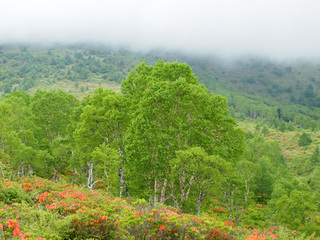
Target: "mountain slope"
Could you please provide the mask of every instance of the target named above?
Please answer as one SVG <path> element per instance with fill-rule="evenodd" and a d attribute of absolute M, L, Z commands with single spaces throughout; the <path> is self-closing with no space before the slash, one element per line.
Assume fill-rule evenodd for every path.
<path fill-rule="evenodd" d="M 65 46 L 61 45 L 49 46 L 19 45 L 1 45 L 0 50 L 0 94 L 4 95 L 17 90 L 27 91 L 32 93 L 38 88 L 49 90 L 62 89 L 79 97 L 91 92 L 99 86 L 118 90 L 121 82 L 135 66 L 144 61 L 149 65 L 153 65 L 160 59 L 171 62 L 175 61 L 185 62 L 191 66 L 195 74 L 204 85 L 211 91 L 217 94 L 221 94 L 227 97 L 232 111 L 240 113 L 252 118 L 269 116 L 276 117 L 278 107 L 282 110 L 283 119 L 288 122 L 294 120 L 294 115 L 299 114 L 306 116 L 307 120 L 320 119 L 320 113 L 318 109 L 320 102 L 319 94 L 320 82 L 319 74 L 320 70 L 320 62 L 297 61 L 289 63 L 279 63 L 260 58 L 247 58 L 227 60 L 204 56 L 188 55 L 177 52 L 170 52 L 159 50 L 144 52 L 131 52 L 125 49 L 116 49 L 82 44 Z"/>

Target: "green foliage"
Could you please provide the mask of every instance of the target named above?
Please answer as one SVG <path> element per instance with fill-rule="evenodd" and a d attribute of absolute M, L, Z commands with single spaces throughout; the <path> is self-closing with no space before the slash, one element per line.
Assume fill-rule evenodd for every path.
<path fill-rule="evenodd" d="M 93 159 L 94 159 L 99 163 L 100 163 L 96 169 L 100 172 L 104 173 L 105 180 L 107 188 L 107 191 L 109 191 L 109 187 L 113 184 L 118 181 L 117 177 L 117 171 L 119 167 L 120 163 L 119 158 L 119 152 L 104 143 L 103 143 L 97 147 L 93 150 L 91 155 Z M 111 189 L 114 191 L 115 193 L 115 189 Z"/>
<path fill-rule="evenodd" d="M 320 162 L 320 151 L 318 146 L 317 146 L 311 157 L 311 159 L 310 159 L 313 164 L 319 164 Z"/>
<path fill-rule="evenodd" d="M 255 163 L 258 163 L 260 159 L 264 156 L 269 157 L 273 165 L 278 166 L 281 162 L 282 164 L 282 155 L 279 148 L 278 143 L 274 141 L 267 141 L 265 137 L 260 136 L 256 136 L 252 139 L 247 140 L 247 148 L 244 154 L 247 159 Z"/>
<path fill-rule="evenodd" d="M 262 132 L 264 135 L 268 133 L 269 132 L 269 128 L 268 130 L 267 126 L 264 125 L 262 129 Z"/>
<path fill-rule="evenodd" d="M 43 146 L 50 147 L 55 139 L 59 137 L 64 137 L 68 134 L 67 127 L 70 122 L 72 114 L 73 109 L 76 108 L 79 103 L 75 97 L 61 90 L 53 92 L 39 90 L 36 91 L 31 104 L 31 109 L 34 115 L 34 120 L 35 124 L 39 127 L 38 137 Z"/>
<path fill-rule="evenodd" d="M 230 239 L 228 235 L 233 233 L 233 230 L 222 222 L 206 216 L 201 218 L 192 215 L 180 214 L 176 209 L 163 206 L 156 208 L 152 208 L 142 200 L 138 200 L 134 202 L 113 197 L 100 191 L 88 191 L 81 189 L 76 186 L 64 185 L 59 184 L 38 178 L 32 179 L 24 179 L 15 186 L 21 190 L 23 186 L 29 186 L 28 190 L 22 190 L 29 194 L 37 193 L 37 205 L 15 204 L 12 206 L 6 206 L 0 200 L 0 235 L 10 239 L 13 235 L 12 231 L 14 227 L 9 227 L 10 222 L 15 224 L 21 231 L 22 236 L 29 236 L 30 234 L 36 238 L 42 238 L 59 240 L 62 239 L 179 239 L 187 237 L 193 239 Z M 6 184 L 12 184 L 10 181 Z M 53 190 L 49 190 L 52 186 Z"/>
<path fill-rule="evenodd" d="M 257 165 L 257 169 L 254 176 L 255 184 L 254 188 L 255 196 L 255 197 L 259 203 L 266 204 L 268 200 L 272 197 L 271 196 L 273 189 L 273 185 L 275 178 L 274 174 L 276 173 L 275 168 L 271 161 L 268 157 L 264 156 L 260 158 Z"/>
<path fill-rule="evenodd" d="M 30 221 L 28 227 L 28 232 L 31 232 L 35 236 L 41 236 L 42 238 L 58 240 L 67 239 L 70 235 L 70 218 L 62 218 L 58 214 L 49 212 L 43 209 L 39 208 L 34 208 L 30 209 L 24 209 L 26 215 L 25 218 L 30 218 L 36 221 Z"/>
<path fill-rule="evenodd" d="M 306 192 L 299 191 L 294 189 L 289 195 L 283 195 L 278 201 L 276 205 L 278 211 L 275 215 L 276 219 L 287 224 L 290 228 L 295 229 L 299 229 L 303 223 L 303 225 L 308 224 L 309 218 L 309 212 L 315 211 L 315 206 L 313 202 L 312 195 Z"/>
<path fill-rule="evenodd" d="M 199 147 L 195 147 L 187 150 L 176 151 L 176 158 L 170 162 L 171 168 L 171 172 L 173 180 L 175 180 L 176 186 L 180 191 L 178 195 L 182 206 L 182 210 L 184 210 L 185 203 L 188 199 L 188 193 L 190 190 L 190 188 L 195 188 L 197 192 L 196 200 L 198 201 L 197 211 L 200 216 L 200 207 L 201 203 L 209 193 L 219 194 L 219 191 L 224 180 L 224 176 L 228 175 L 228 171 L 230 171 L 230 167 L 228 163 L 224 160 L 218 156 L 208 155 L 205 150 Z"/>
<path fill-rule="evenodd" d="M 311 144 L 312 140 L 310 136 L 311 135 L 309 135 L 304 132 L 300 135 L 299 139 L 299 143 L 298 141 L 299 146 L 305 147 L 306 146 Z"/>
<path fill-rule="evenodd" d="M 290 121 L 288 124 L 287 129 L 290 131 L 294 131 L 295 129 L 295 128 L 294 124 Z"/>
<path fill-rule="evenodd" d="M 261 129 L 261 125 L 259 124 L 257 124 L 255 129 L 258 133 Z"/>
<path fill-rule="evenodd" d="M 14 203 L 20 203 L 24 202 L 32 204 L 33 202 L 30 196 L 27 194 L 20 188 L 13 185 L 14 186 L 5 187 L 1 187 L 0 190 L 0 201 L 2 201 L 6 204 L 10 205 Z"/>
<path fill-rule="evenodd" d="M 283 121 L 282 121 L 279 126 L 279 130 L 282 132 L 286 131 L 287 130 L 287 126 L 285 122 Z"/>
<path fill-rule="evenodd" d="M 210 154 L 218 155 L 231 162 L 236 161 L 243 149 L 243 132 L 235 127 L 235 120 L 228 116 L 226 99 L 222 97 L 208 94 L 206 89 L 199 84 L 190 67 L 185 64 L 159 62 L 154 67 L 148 66 L 143 63 L 136 68 L 136 73 L 131 72 L 122 85 L 122 89 L 125 99 L 130 105 L 132 120 L 129 126 L 125 141 L 127 155 L 126 160 L 127 166 L 141 179 L 145 179 L 144 183 L 149 185 L 140 186 L 140 189 L 150 189 L 150 181 L 158 181 L 161 185 L 169 171 L 169 161 L 175 157 L 175 152 L 186 147 L 201 147 Z M 153 194 L 157 195 L 157 186 Z"/>
<path fill-rule="evenodd" d="M 88 96 L 86 99 L 86 105 L 81 109 L 82 113 L 80 114 L 77 126 L 73 134 L 75 140 L 76 150 L 75 155 L 78 156 L 72 160 L 77 160 L 71 164 L 75 166 L 85 167 L 89 164 L 93 164 L 94 170 L 98 170 L 97 175 L 98 178 L 106 177 L 108 182 L 113 181 L 113 184 L 118 184 L 114 177 L 117 169 L 123 174 L 122 166 L 124 153 L 124 138 L 129 122 L 128 107 L 122 96 L 118 93 L 108 90 L 103 90 L 102 88 L 98 88 L 94 93 L 92 97 Z M 120 176 L 120 187 L 123 187 L 123 175 Z M 121 190 L 119 195 L 122 195 Z M 89 181 L 93 180 L 88 178 Z"/>
<path fill-rule="evenodd" d="M 116 233 L 117 226 L 116 226 L 115 222 L 108 219 L 101 219 L 98 214 L 90 214 L 92 215 L 84 214 L 77 214 L 71 221 L 70 225 L 68 227 L 70 232 L 67 236 L 71 239 L 87 239 L 91 238 L 106 239 L 119 239 Z"/>
<path fill-rule="evenodd" d="M 312 120 L 308 122 L 304 125 L 304 129 L 310 129 L 311 131 L 315 131 L 316 127 L 317 129 L 319 124 L 318 121 L 314 120 Z"/>
<path fill-rule="evenodd" d="M 130 71 L 143 60 L 148 64 L 155 64 L 160 57 L 169 61 L 189 62 L 201 82 L 212 92 L 228 97 L 232 117 L 250 117 L 254 119 L 258 117 L 271 121 L 273 117 L 280 118 L 276 112 L 278 108 L 281 109 L 281 117 L 285 122 L 293 121 L 297 123 L 294 119 L 295 115 L 302 114 L 307 121 L 319 119 L 319 99 L 318 95 L 319 85 L 313 76 L 317 75 L 317 65 L 307 62 L 302 62 L 293 66 L 255 58 L 245 58 L 234 60 L 226 68 L 226 63 L 220 60 L 182 54 L 159 51 L 153 51 L 145 53 L 137 53 L 108 48 L 103 49 L 88 45 L 78 44 L 74 46 L 56 46 L 52 49 L 37 45 L 26 46 L 28 51 L 18 51 L 20 47 L 12 45 L 3 45 L 1 52 L 2 64 L 0 68 L 0 90 L 3 94 L 18 90 L 27 91 L 31 93 L 37 88 L 53 89 L 62 88 L 66 91 L 71 91 L 78 96 L 83 96 L 91 89 L 74 87 L 74 81 L 97 87 L 98 85 L 109 86 L 111 81 L 117 84 L 121 82 Z M 297 106 L 288 104 L 291 97 L 291 102 L 303 105 Z"/>
<path fill-rule="evenodd" d="M 226 176 L 226 180 L 223 185 L 222 190 L 223 195 L 217 196 L 222 200 L 220 201 L 226 206 L 228 215 L 230 222 L 239 223 L 248 204 L 252 197 L 249 197 L 251 194 L 252 177 L 254 176 L 255 168 L 253 163 L 245 160 L 241 160 L 232 168 L 230 173 Z"/>
<path fill-rule="evenodd" d="M 273 66 L 263 61 L 248 60 L 244 66 L 261 73 L 248 72 L 245 77 L 240 75 L 233 79 L 232 89 L 247 87 L 242 94 L 218 83 L 238 72 L 225 70 L 223 79 L 219 68 L 215 68 L 216 79 L 211 74 L 211 60 L 200 62 L 196 59 L 191 60 L 195 73 L 210 90 L 228 97 L 231 116 L 246 120 L 242 125 L 246 125 L 246 147 L 244 143 L 244 134 L 229 115 L 226 98 L 219 95 L 212 95 L 197 79 L 187 64 L 156 62 L 158 58 L 151 52 L 146 58 L 146 62 L 137 66 L 122 83 L 121 94 L 100 88 L 80 101 L 63 91 L 36 91 L 33 96 L 15 90 L 20 89 L 32 92 L 38 84 L 54 84 L 51 89 L 63 88 L 66 79 L 84 93 L 98 84 L 102 85 L 108 81 L 120 82 L 132 66 L 138 63 L 143 55 L 134 58 L 131 53 L 122 49 L 118 51 L 89 49 L 61 50 L 59 55 L 53 50 L 37 53 L 28 50 L 17 53 L 4 47 L 0 52 L 3 63 L 0 67 L 0 90 L 7 93 L 0 101 L 0 219 L 4 226 L 0 233 L 7 239 L 12 238 L 12 232 L 6 223 L 10 218 L 19 220 L 23 232 L 28 230 L 34 234 L 33 238 L 40 237 L 51 239 L 119 238 L 128 239 L 180 239 L 188 236 L 193 239 L 216 239 L 258 237 L 263 234 L 262 230 L 235 232 L 232 223 L 265 228 L 272 226 L 273 221 L 310 234 L 320 235 L 319 200 L 319 134 L 318 84 L 315 79 L 304 80 L 301 73 L 300 83 L 287 87 L 281 80 L 292 78 L 298 67 Z M 130 190 L 131 198 L 137 204 L 108 196 L 93 190 L 101 188 L 110 193 L 119 194 L 119 186 L 121 197 L 124 190 Z M 180 207 L 183 212 L 200 212 L 201 205 L 202 219 L 162 206 L 159 202 Z M 59 180 L 64 186 L 43 180 L 18 178 L 27 175 L 32 176 L 39 175 Z M 282 229 L 278 234 L 279 239 L 306 238 Z M 259 93 L 258 84 L 268 91 L 267 95 L 280 99 L 281 103 Z M 92 192 L 69 186 L 71 182 L 86 185 Z M 135 197 L 148 199 L 157 208 L 153 212 L 145 200 L 135 201 Z M 206 212 L 219 219 L 232 220 L 224 225 L 221 220 L 206 219 Z M 305 106 L 287 104 L 290 95 Z M 296 128 L 303 128 L 311 134 L 295 134 Z M 17 184 L 7 183 L 6 178 L 21 179 Z M 189 58 L 177 55 L 169 56 L 165 59 Z M 304 152 L 305 145 L 311 145 L 308 150 Z M 145 63 L 156 63 L 152 67 Z M 234 63 L 235 70 L 240 63 Z"/>

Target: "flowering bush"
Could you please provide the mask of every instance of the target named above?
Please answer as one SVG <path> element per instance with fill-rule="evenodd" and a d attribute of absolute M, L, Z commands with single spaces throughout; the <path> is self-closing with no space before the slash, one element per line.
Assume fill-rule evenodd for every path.
<path fill-rule="evenodd" d="M 98 239 L 117 239 L 116 232 L 117 227 L 114 221 L 110 220 L 105 216 L 99 217 L 99 214 L 78 214 L 77 217 L 73 218 L 69 226 L 70 230 L 69 237 L 71 239 L 86 239 L 94 237 Z"/>
<path fill-rule="evenodd" d="M 279 234 L 273 231 L 263 232 L 256 230 L 248 230 L 240 226 L 236 226 L 225 219 L 219 221 L 218 216 L 223 217 L 225 213 L 225 207 L 222 203 L 218 204 L 217 199 L 211 208 L 211 216 L 204 216 L 200 217 L 189 214 L 182 214 L 175 208 L 160 205 L 156 208 L 152 208 L 143 200 L 126 200 L 111 196 L 101 191 L 91 191 L 67 184 L 63 185 L 39 178 L 23 179 L 16 183 L 6 182 L 2 188 L 3 194 L 12 189 L 31 201 L 27 202 L 23 200 L 19 203 L 8 204 L 0 200 L 0 239 L 28 239 L 32 240 L 51 239 L 150 239 L 219 239 L 223 240 L 232 239 L 283 239 Z M 256 206 L 251 211 L 261 211 L 261 207 Z"/>

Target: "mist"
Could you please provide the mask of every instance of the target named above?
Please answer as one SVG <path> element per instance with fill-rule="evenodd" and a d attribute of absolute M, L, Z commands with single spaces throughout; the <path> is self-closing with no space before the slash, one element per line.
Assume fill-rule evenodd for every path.
<path fill-rule="evenodd" d="M 28 1 L 20 0 L 3 0 L 6 2 L 0 4 L 1 9 L 0 20 L 0 43 L 26 42 L 37 43 L 61 43 L 88 42 L 118 46 L 125 46 L 135 50 L 147 50 L 155 48 L 183 51 L 188 53 L 209 54 L 225 57 L 238 57 L 244 55 L 256 55 L 270 57 L 275 59 L 320 58 L 320 35 L 317 30 L 320 22 L 319 8 L 320 2 L 313 0 L 293 0 L 289 1 L 273 0 L 245 0 L 185 1 L 177 0 L 150 1 L 142 0 L 133 1 L 123 0 L 118 1 L 80 0 L 45 0 L 32 0 Z"/>

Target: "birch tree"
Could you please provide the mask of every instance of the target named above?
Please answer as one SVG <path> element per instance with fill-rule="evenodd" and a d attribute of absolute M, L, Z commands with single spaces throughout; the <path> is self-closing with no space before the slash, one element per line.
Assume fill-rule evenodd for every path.
<path fill-rule="evenodd" d="M 182 205 L 182 209 L 184 209 L 184 205 L 187 200 L 189 196 L 190 188 L 192 187 L 196 190 L 197 202 L 197 213 L 200 217 L 200 212 L 201 204 L 206 197 L 210 193 L 217 193 L 221 191 L 222 184 L 225 180 L 225 176 L 227 175 L 230 170 L 230 164 L 218 156 L 212 155 L 208 155 L 205 150 L 199 147 L 195 147 L 185 150 L 177 151 L 177 157 L 171 162 L 173 171 L 176 176 L 179 180 L 178 184 L 180 192 L 180 200 Z"/>
<path fill-rule="evenodd" d="M 165 195 L 168 184 L 167 176 L 170 172 L 170 162 L 175 156 L 175 151 L 183 149 L 187 146 L 192 147 L 200 146 L 209 154 L 217 155 L 230 161 L 235 161 L 242 151 L 243 145 L 243 132 L 236 128 L 235 120 L 228 116 L 226 99 L 222 96 L 209 94 L 206 88 L 200 84 L 188 65 L 175 63 L 164 63 L 160 61 L 153 67 L 147 66 L 143 63 L 136 67 L 136 72 L 131 72 L 122 85 L 122 92 L 126 101 L 130 106 L 131 121 L 126 136 L 126 163 L 131 172 L 135 175 L 135 179 L 140 179 L 133 184 L 139 184 L 140 194 L 143 195 L 145 191 L 149 190 L 149 199 L 155 206 L 159 201 L 163 203 L 166 199 Z"/>
<path fill-rule="evenodd" d="M 30 104 L 31 110 L 34 116 L 33 119 L 37 127 L 35 132 L 39 143 L 39 149 L 46 152 L 51 156 L 43 155 L 46 156 L 42 161 L 46 161 L 46 167 L 53 169 L 53 177 L 56 182 L 57 180 L 57 175 L 60 169 L 68 164 L 69 164 L 69 158 L 72 154 L 72 149 L 70 149 L 70 138 L 71 133 L 68 128 L 71 123 L 72 116 L 74 111 L 79 106 L 79 101 L 72 95 L 60 90 L 53 92 L 37 90 Z"/>
<path fill-rule="evenodd" d="M 222 200 L 227 206 L 229 217 L 230 215 L 230 222 L 238 223 L 242 217 L 243 213 L 247 206 L 250 199 L 250 195 L 252 192 L 251 187 L 252 189 L 252 179 L 255 173 L 256 168 L 253 162 L 244 160 L 240 160 L 240 161 L 236 163 L 232 169 L 223 185 L 222 192 L 223 193 Z"/>
<path fill-rule="evenodd" d="M 0 147 L 1 151 L 5 153 L 9 151 L 10 151 L 10 146 L 7 145 L 14 134 L 13 133 L 13 125 L 14 117 L 12 109 L 9 104 L 3 103 L 5 102 L 0 102 Z"/>
<path fill-rule="evenodd" d="M 118 173 L 120 184 L 120 197 L 124 197 L 124 189 L 126 192 L 126 196 L 129 196 L 129 191 L 124 178 L 125 173 L 123 168 L 124 146 L 124 138 L 129 119 L 129 115 L 126 104 L 124 101 L 123 96 L 110 90 L 103 90 L 102 88 L 98 88 L 94 93 L 92 97 L 87 97 L 87 105 L 83 108 L 79 123 L 74 133 L 74 135 L 79 152 L 80 151 L 79 155 L 83 166 L 88 166 L 92 167 L 97 161 L 92 154 L 93 151 L 104 143 L 109 147 L 117 151 L 119 155 Z"/>

